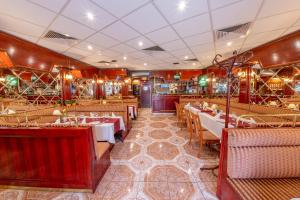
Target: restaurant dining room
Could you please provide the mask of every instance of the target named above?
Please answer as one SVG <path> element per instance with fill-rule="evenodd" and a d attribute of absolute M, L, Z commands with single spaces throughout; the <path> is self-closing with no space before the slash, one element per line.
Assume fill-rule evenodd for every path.
<path fill-rule="evenodd" d="M 300 0 L 294 0 L 50 0 L 0 0 L 0 200 L 296 200 L 300 197 Z"/>

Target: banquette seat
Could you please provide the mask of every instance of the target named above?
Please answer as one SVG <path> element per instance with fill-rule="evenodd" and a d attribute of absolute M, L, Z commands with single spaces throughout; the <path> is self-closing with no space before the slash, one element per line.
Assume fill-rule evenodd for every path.
<path fill-rule="evenodd" d="M 97 142 L 94 138 L 91 127 L 48 127 L 38 128 L 0 128 L 0 185 L 8 187 L 22 186 L 25 187 L 53 188 L 77 190 L 90 192 L 94 192 L 102 177 L 110 164 L 109 144 L 105 142 Z"/>
<path fill-rule="evenodd" d="M 224 129 L 222 137 L 219 175 L 218 180 L 218 188 L 217 195 L 222 200 L 288 200 L 293 198 L 300 197 L 300 129 L 294 128 L 287 129 Z"/>

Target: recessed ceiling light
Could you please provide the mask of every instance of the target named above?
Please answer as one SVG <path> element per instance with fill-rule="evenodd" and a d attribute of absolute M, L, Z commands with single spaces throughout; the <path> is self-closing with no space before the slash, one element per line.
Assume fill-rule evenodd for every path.
<path fill-rule="evenodd" d="M 182 0 L 178 3 L 177 8 L 179 11 L 182 11 L 186 9 L 186 1 Z"/>
<path fill-rule="evenodd" d="M 90 45 L 87 46 L 88 50 L 93 50 L 93 47 Z"/>
<path fill-rule="evenodd" d="M 197 65 L 195 64 L 197 63 L 192 63 L 193 66 Z"/>
<path fill-rule="evenodd" d="M 144 66 L 147 66 L 147 63 L 144 63 Z"/>
<path fill-rule="evenodd" d="M 70 35 L 68 34 L 64 34 L 65 36 L 70 37 Z"/>
<path fill-rule="evenodd" d="M 143 46 L 143 42 L 141 40 L 138 44 L 139 46 Z"/>
<path fill-rule="evenodd" d="M 125 56 L 124 55 L 123 60 L 127 60 L 127 57 Z"/>
<path fill-rule="evenodd" d="M 227 42 L 227 46 L 231 46 L 232 44 L 231 40 L 230 42 Z"/>
<path fill-rule="evenodd" d="M 88 12 L 87 11 L 86 16 L 89 20 L 94 20 L 94 14 L 90 12 Z"/>
<path fill-rule="evenodd" d="M 190 57 L 186 56 L 185 55 L 184 59 L 188 59 Z"/>
<path fill-rule="evenodd" d="M 241 35 L 240 38 L 245 38 L 247 36 L 245 35 Z"/>

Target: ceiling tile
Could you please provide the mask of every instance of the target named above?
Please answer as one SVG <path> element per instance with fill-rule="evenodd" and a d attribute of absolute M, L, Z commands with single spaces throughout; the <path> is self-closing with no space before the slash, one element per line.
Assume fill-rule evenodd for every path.
<path fill-rule="evenodd" d="M 49 0 L 51 1 L 43 0 L 29 0 L 29 1 L 37 4 L 46 8 L 55 12 L 61 11 L 59 10 L 63 8 L 62 7 L 66 4 L 67 0 Z"/>
<path fill-rule="evenodd" d="M 239 2 L 223 8 L 212 11 L 212 16 L 214 29 L 220 29 L 240 24 L 252 21 L 254 20 L 259 7 L 262 1 L 263 0 L 245 0 L 240 2 Z"/>
<path fill-rule="evenodd" d="M 76 21 L 86 25 L 90 27 L 91 28 L 98 30 L 110 24 L 117 19 L 111 15 L 107 12 L 106 11 L 87 0 L 72 0 L 64 10 L 62 14 Z M 87 14 L 88 13 L 90 13 L 94 15 L 94 19 L 92 20 L 88 19 Z"/>
<path fill-rule="evenodd" d="M 265 43 L 272 40 L 277 38 L 283 33 L 285 29 L 278 29 L 280 30 L 270 31 L 262 33 L 255 34 L 251 33 L 250 34 L 245 41 L 245 44 L 254 43 L 261 43 L 261 42 Z"/>
<path fill-rule="evenodd" d="M 212 51 L 214 50 L 214 46 L 213 43 L 207 43 L 205 44 L 199 45 L 191 47 L 192 51 L 196 54 L 200 53 L 198 52 Z"/>
<path fill-rule="evenodd" d="M 124 18 L 123 17 L 123 21 L 140 32 L 141 33 L 147 33 L 165 26 L 167 26 L 167 23 L 157 10 L 155 8 L 152 4 L 149 4 L 145 6 L 129 15 Z"/>
<path fill-rule="evenodd" d="M 73 52 L 64 52 L 63 54 L 72 58 L 79 60 L 83 58 L 85 57 L 81 55 L 81 54 Z"/>
<path fill-rule="evenodd" d="M 159 44 L 164 43 L 175 40 L 177 40 L 179 39 L 178 36 L 174 30 L 168 26 L 168 27 L 163 28 L 153 32 L 147 34 L 146 36 L 152 40 L 153 41 Z"/>
<path fill-rule="evenodd" d="M 213 34 L 210 32 L 206 32 L 208 33 L 198 34 L 188 37 L 184 38 L 185 41 L 190 47 L 199 45 L 204 44 L 209 42 L 213 42 Z"/>
<path fill-rule="evenodd" d="M 105 49 L 107 50 L 102 51 L 102 55 L 107 56 L 112 58 L 116 58 L 119 57 L 119 58 L 123 56 L 123 55 L 120 54 L 120 52 L 117 52 L 109 49 Z"/>
<path fill-rule="evenodd" d="M 105 35 L 100 33 L 97 33 L 93 35 L 87 39 L 87 41 L 92 43 L 96 45 L 104 48 L 108 48 L 115 45 L 120 43 L 120 42 Z"/>
<path fill-rule="evenodd" d="M 284 31 L 284 35 L 286 35 L 293 32 L 298 31 L 300 30 L 300 26 L 292 26 L 294 27 L 290 27 L 288 30 L 287 29 L 285 33 Z"/>
<path fill-rule="evenodd" d="M 200 33 L 203 33 L 208 31 L 211 29 L 210 24 L 209 14 L 204 14 L 199 16 L 198 16 L 173 25 L 174 27 L 181 37 L 185 37 L 193 35 Z"/>
<path fill-rule="evenodd" d="M 87 37 L 93 33 L 94 32 L 93 30 L 82 25 L 66 18 L 61 16 L 59 17 L 58 17 L 50 27 L 49 29 L 60 33 L 63 34 L 67 34 L 78 39 L 82 39 Z"/>
<path fill-rule="evenodd" d="M 130 52 L 129 56 L 133 57 L 138 59 L 147 57 L 147 54 L 146 54 L 141 51 L 133 51 L 135 52 Z"/>
<path fill-rule="evenodd" d="M 166 43 L 165 43 L 161 45 L 160 46 L 164 49 L 168 51 L 177 50 L 181 49 L 186 48 L 186 46 L 182 40 L 175 40 L 177 41 L 173 41 Z"/>
<path fill-rule="evenodd" d="M 23 39 L 30 42 L 35 43 L 36 43 L 36 42 L 38 39 L 38 37 L 33 36 L 20 33 L 8 30 L 6 30 L 2 28 L 1 27 L 0 25 L 0 29 L 5 32 L 11 34 L 15 36 Z M 0 21 L 1 23 L 1 18 Z"/>
<path fill-rule="evenodd" d="M 132 0 L 128 1 L 124 0 L 91 0 L 94 2 L 111 12 L 114 15 L 118 17 L 122 17 L 127 14 L 131 12 L 149 1 L 150 0 Z"/>
<path fill-rule="evenodd" d="M 40 45 L 53 50 L 58 52 L 62 52 L 66 50 L 71 47 L 67 44 L 69 43 L 65 43 L 61 41 L 58 42 L 49 40 L 50 39 L 42 39 L 37 43 Z"/>
<path fill-rule="evenodd" d="M 300 9 L 300 1 L 298 0 L 283 0 L 285 1 L 279 0 L 265 0 L 264 4 L 261 11 L 259 15 L 259 18 L 261 18 L 278 14 L 290 11 L 294 11 L 295 10 Z"/>
<path fill-rule="evenodd" d="M 171 52 L 172 54 L 172 55 L 176 56 L 176 57 L 181 59 L 182 60 L 186 59 L 183 57 L 188 56 L 188 59 L 194 58 L 194 56 L 193 56 L 191 51 L 187 48 L 183 48 L 185 49 L 175 50 Z"/>
<path fill-rule="evenodd" d="M 126 41 L 139 36 L 139 34 L 131 28 L 123 23 L 119 21 L 104 29 L 102 32 L 103 33 L 112 37 L 122 42 Z"/>
<path fill-rule="evenodd" d="M 69 51 L 64 52 L 64 54 L 68 54 L 67 53 L 76 55 L 84 57 L 88 56 L 92 54 L 92 52 L 85 50 L 80 49 L 75 47 L 74 47 L 70 49 L 67 50 Z"/>
<path fill-rule="evenodd" d="M 80 43 L 74 46 L 74 47 L 82 50 L 85 51 L 89 52 L 89 54 L 92 54 L 97 52 L 100 53 L 101 51 L 101 49 L 99 47 L 88 42 L 80 42 Z"/>
<path fill-rule="evenodd" d="M 44 28 L 15 18 L 5 15 L 0 14 L 0 29 L 3 30 L 16 32 L 20 34 L 21 35 L 23 34 L 35 37 L 38 37 L 42 35 L 44 31 Z"/>
<path fill-rule="evenodd" d="M 205 0 L 192 0 L 186 1 L 186 9 L 182 11 L 178 11 L 178 3 L 181 1 L 175 0 L 154 0 L 154 2 L 157 6 L 162 12 L 165 17 L 167 18 L 170 23 L 174 23 L 185 19 L 191 17 L 204 13 L 209 11 L 208 10 L 207 1 Z"/>
<path fill-rule="evenodd" d="M 143 49 L 154 46 L 155 44 L 149 40 L 144 37 L 140 37 L 136 38 L 125 43 L 128 45 L 136 49 Z M 142 45 L 142 46 L 139 45 L 141 41 Z"/>
<path fill-rule="evenodd" d="M 12 1 L 0 0 L 0 10 L 0 14 L 4 14 L 30 22 L 40 26 L 47 27 L 54 18 L 55 17 L 55 13 L 48 10 L 39 6 L 24 0 L 16 0 Z"/>
<path fill-rule="evenodd" d="M 243 1 L 241 0 L 209 0 L 210 2 L 210 6 L 212 10 L 215 9 L 227 6 L 235 3 L 238 2 Z"/>
<path fill-rule="evenodd" d="M 109 49 L 116 51 L 116 52 L 120 52 L 122 54 L 126 54 L 132 52 L 136 51 L 134 50 L 136 49 L 132 48 L 129 46 L 122 44 L 118 44 L 120 45 L 115 46 Z"/>
<path fill-rule="evenodd" d="M 298 19 L 300 17 L 300 13 L 299 11 L 295 11 L 293 12 L 289 12 L 284 14 L 272 16 L 273 17 L 268 17 L 263 19 L 257 20 L 254 24 L 251 30 L 251 33 L 257 33 L 270 31 L 278 29 L 287 28 L 294 24 Z"/>

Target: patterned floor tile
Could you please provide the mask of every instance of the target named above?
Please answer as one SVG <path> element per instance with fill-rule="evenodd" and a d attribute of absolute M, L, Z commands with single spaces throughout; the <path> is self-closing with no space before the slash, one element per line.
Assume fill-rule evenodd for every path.
<path fill-rule="evenodd" d="M 189 135 L 185 127 L 179 126 L 175 115 L 166 115 L 152 114 L 150 109 L 140 109 L 138 119 L 133 121 L 133 127 L 123 143 L 119 143 L 115 144 L 111 152 L 111 158 L 112 162 L 98 186 L 94 194 L 88 193 L 53 192 L 16 190 L 0 189 L 0 200 L 95 200 L 199 200 L 205 200 L 216 199 L 216 177 L 208 170 L 201 171 L 199 167 L 208 166 L 215 166 L 218 162 L 217 154 L 207 148 L 198 158 L 199 146 L 194 138 L 192 144 L 188 144 Z"/>

